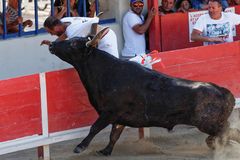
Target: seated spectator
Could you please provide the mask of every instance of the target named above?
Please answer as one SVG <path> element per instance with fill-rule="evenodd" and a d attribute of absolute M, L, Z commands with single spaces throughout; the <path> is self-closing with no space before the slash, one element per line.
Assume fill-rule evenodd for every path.
<path fill-rule="evenodd" d="M 59 19 L 60 19 L 67 16 L 67 0 L 55 0 L 54 5 L 54 16 Z M 79 16 L 77 10 L 77 4 L 75 0 L 70 0 L 70 16 Z"/>
<path fill-rule="evenodd" d="M 190 11 L 194 11 L 194 9 L 192 7 L 191 0 L 178 0 L 176 3 L 176 10 L 177 12 L 181 12 L 185 13 Z"/>
<path fill-rule="evenodd" d="M 170 13 L 174 13 L 175 0 L 162 0 L 162 4 L 163 5 L 159 6 L 158 11 L 159 9 L 159 14 L 162 15 L 169 14 Z"/>
<path fill-rule="evenodd" d="M 15 30 L 17 24 L 18 26 L 19 22 L 20 24 L 22 20 L 21 18 L 17 18 L 17 20 L 10 23 L 8 23 L 9 21 L 9 16 L 6 16 L 6 21 L 7 25 L 6 23 L 7 29 L 7 33 L 9 31 L 10 32 Z M 3 15 L 1 11 L 0 14 L 0 34 L 3 34 L 4 29 L 3 24 Z M 15 32 L 17 32 L 16 30 Z"/>
<path fill-rule="evenodd" d="M 229 7 L 230 6 L 240 5 L 240 0 L 228 0 Z"/>
<path fill-rule="evenodd" d="M 59 19 L 60 19 L 67 16 L 67 0 L 55 0 L 54 5 L 54 16 Z M 78 3 L 80 2 L 75 0 L 70 0 L 70 16 L 74 17 L 79 16 L 83 16 L 83 6 L 81 6 L 81 5 L 83 5 Z M 88 0 L 86 4 L 87 17 L 94 17 L 95 9 L 95 2 L 91 3 Z M 80 9 L 79 13 L 78 11 L 79 5 L 80 5 Z"/>
<path fill-rule="evenodd" d="M 96 8 L 95 0 L 94 1 L 87 3 L 86 9 L 87 11 L 87 16 L 90 17 L 94 17 L 95 16 Z"/>
<path fill-rule="evenodd" d="M 29 20 L 23 21 L 23 18 L 20 16 L 18 16 L 18 0 L 9 0 L 8 3 L 6 14 L 7 31 L 9 33 L 14 33 L 18 32 L 18 24 L 22 24 L 23 28 L 23 29 L 27 26 L 31 27 L 33 23 L 32 21 L 28 19 Z"/>
<path fill-rule="evenodd" d="M 207 10 L 208 8 L 208 0 L 190 0 L 192 1 L 192 5 L 194 9 L 201 10 Z M 221 5 L 222 3 L 223 10 L 229 6 L 227 0 L 221 0 Z"/>

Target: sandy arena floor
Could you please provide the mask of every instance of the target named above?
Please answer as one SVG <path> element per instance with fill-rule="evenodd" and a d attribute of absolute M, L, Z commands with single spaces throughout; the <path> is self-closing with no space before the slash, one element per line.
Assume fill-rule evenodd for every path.
<path fill-rule="evenodd" d="M 72 152 L 75 147 L 82 139 L 77 139 L 70 141 L 58 143 L 50 146 L 50 150 L 52 159 L 50 160 L 240 160 L 240 144 L 233 142 L 229 145 L 223 149 L 219 150 L 213 151 L 208 148 L 205 143 L 206 134 L 202 133 L 195 128 L 190 126 L 179 125 L 174 128 L 175 129 L 169 133 L 166 129 L 160 128 L 150 128 L 151 138 L 138 140 L 138 129 L 133 128 L 129 128 L 125 129 L 120 139 L 115 146 L 112 155 L 108 157 L 100 156 L 96 154 L 96 151 L 102 149 L 106 146 L 108 142 L 109 134 L 103 133 L 98 134 L 94 139 L 86 151 L 81 154 L 76 154 Z M 30 150 L 22 151 L 1 156 L 0 155 L 0 160 L 37 160 L 37 152 L 35 148 Z M 239 127 L 239 117 L 236 113 L 230 120 L 236 122 L 230 124 L 234 127 Z"/>
<path fill-rule="evenodd" d="M 58 143 L 50 146 L 51 160 L 240 160 L 240 144 L 234 142 L 229 145 L 225 148 L 220 150 L 213 151 L 208 148 L 205 143 L 206 134 L 202 133 L 195 128 L 182 125 L 180 125 L 175 127 L 173 131 L 169 133 L 166 129 L 160 128 L 150 128 L 151 134 L 151 138 L 138 140 L 138 129 L 130 128 L 125 129 L 120 139 L 115 146 L 112 155 L 108 157 L 100 156 L 96 154 L 96 151 L 102 149 L 108 144 L 109 134 L 101 133 L 97 135 L 91 143 L 87 150 L 81 154 L 76 154 L 72 151 L 75 147 L 83 139 L 75 139 L 75 140 Z M 21 151 L 14 153 L 4 155 L 0 156 L 0 160 L 37 160 L 37 149 L 31 149 L 29 150 Z M 50 10 L 49 7 L 44 11 L 39 11 L 39 28 L 41 28 L 42 23 L 49 14 Z M 237 114 L 230 119 L 235 121 L 231 126 L 240 128 L 240 122 Z M 27 12 L 23 14 L 26 19 L 34 19 L 34 16 L 32 12 Z M 33 6 L 34 5 L 30 4 L 30 10 L 33 11 Z M 33 27 L 28 30 L 34 30 L 34 25 Z"/>

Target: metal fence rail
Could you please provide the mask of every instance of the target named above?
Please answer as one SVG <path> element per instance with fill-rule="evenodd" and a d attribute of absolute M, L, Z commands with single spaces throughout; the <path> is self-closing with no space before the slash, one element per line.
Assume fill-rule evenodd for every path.
<path fill-rule="evenodd" d="M 39 22 L 40 17 L 38 12 L 46 10 L 47 8 L 50 9 L 49 14 L 50 15 L 54 15 L 54 0 L 33 0 L 30 2 L 30 0 L 18 0 L 18 16 L 22 16 L 22 13 L 25 9 L 25 12 L 28 12 L 29 8 L 29 3 L 33 3 L 34 8 L 33 6 L 34 17 L 33 22 L 34 26 L 33 30 L 23 31 L 23 27 L 21 23 L 18 26 L 18 33 L 7 33 L 7 24 L 6 20 L 7 4 L 7 0 L 2 0 L 2 4 L 1 9 L 2 7 L 2 12 L 3 18 L 2 16 L 3 28 L 3 33 L 4 34 L 0 35 L 0 39 L 5 39 L 9 38 L 20 37 L 30 35 L 36 35 L 47 32 L 45 30 Z M 79 1 L 77 8 L 79 15 L 87 16 L 87 0 L 76 0 Z M 114 23 L 115 22 L 115 18 L 110 18 L 112 19 L 108 19 L 100 20 L 100 24 L 110 23 Z M 95 0 L 96 10 L 96 14 L 98 14 L 100 10 L 99 7 L 99 0 Z M 67 16 L 70 16 L 70 0 L 67 0 Z"/>

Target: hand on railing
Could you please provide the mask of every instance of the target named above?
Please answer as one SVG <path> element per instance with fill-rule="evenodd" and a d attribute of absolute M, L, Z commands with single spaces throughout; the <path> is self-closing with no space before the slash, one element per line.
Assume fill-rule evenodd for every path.
<path fill-rule="evenodd" d="M 154 7 L 152 7 L 149 12 L 148 14 L 150 17 L 154 17 L 156 15 L 157 11 Z"/>
<path fill-rule="evenodd" d="M 29 20 L 27 20 L 23 22 L 23 26 L 26 27 L 26 26 L 30 27 L 34 24 L 33 23 L 32 21 L 28 19 Z"/>

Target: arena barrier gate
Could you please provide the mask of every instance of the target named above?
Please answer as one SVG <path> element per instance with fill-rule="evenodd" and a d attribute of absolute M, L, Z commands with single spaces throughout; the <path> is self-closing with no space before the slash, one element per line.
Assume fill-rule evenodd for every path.
<path fill-rule="evenodd" d="M 37 74 L 15 78 L 0 81 L 0 145 L 0 155 L 13 152 L 42 146 L 45 160 L 50 158 L 49 149 L 49 144 L 82 137 L 86 136 L 90 126 L 98 116 L 90 104 L 85 90 L 75 70 L 71 68 L 63 70 Z M 194 80 L 209 81 L 230 89 L 233 93 L 239 103 L 240 91 L 240 43 L 237 42 L 209 46 L 206 46 L 156 53 L 152 51 L 151 58 L 161 60 L 161 61 L 152 65 L 153 69 L 157 70 L 170 75 Z"/>

